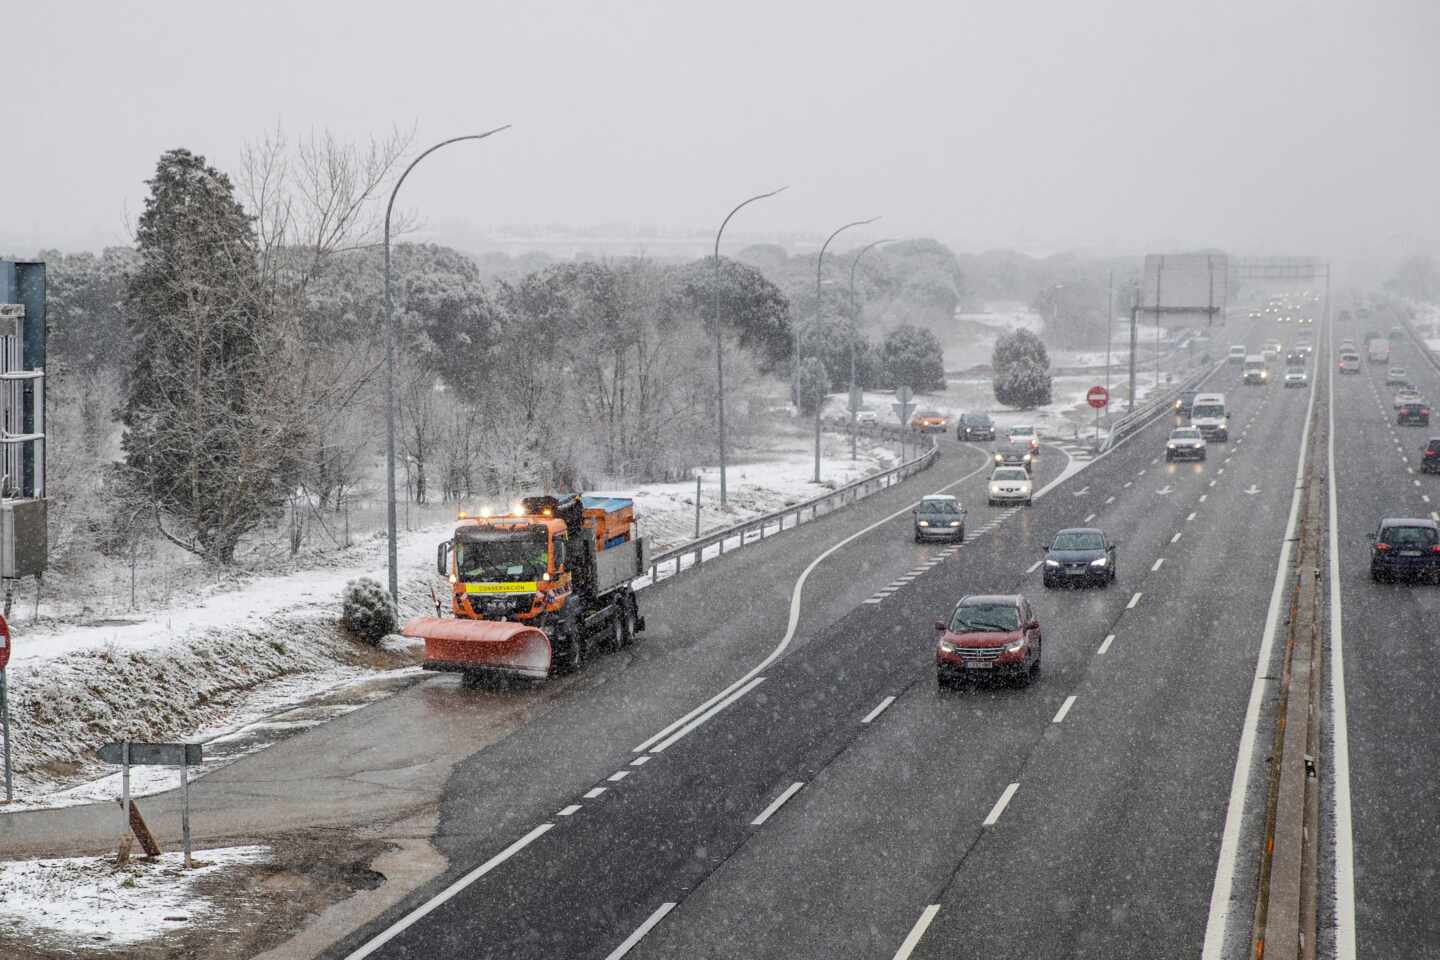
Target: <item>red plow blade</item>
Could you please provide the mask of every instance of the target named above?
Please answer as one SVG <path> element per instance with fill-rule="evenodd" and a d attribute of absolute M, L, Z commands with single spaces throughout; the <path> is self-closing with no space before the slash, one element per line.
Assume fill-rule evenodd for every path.
<path fill-rule="evenodd" d="M 536 679 L 548 677 L 551 664 L 551 650 L 548 638 L 543 630 L 522 623 L 481 621 L 452 618 L 419 618 L 406 623 L 402 635 L 423 639 L 426 647 L 425 669 L 441 671 L 485 673 L 490 672 Z"/>

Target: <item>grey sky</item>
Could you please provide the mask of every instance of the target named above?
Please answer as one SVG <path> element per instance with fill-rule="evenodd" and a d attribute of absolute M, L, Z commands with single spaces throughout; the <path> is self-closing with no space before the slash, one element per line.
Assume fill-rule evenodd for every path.
<path fill-rule="evenodd" d="M 1040 253 L 1068 246 L 1131 252 L 1212 244 L 1241 252 L 1368 252 L 1437 247 L 1437 174 L 1440 6 L 1427 0 L 956 2 L 495 2 L 50 2 L 5 10 L 7 134 L 0 156 L 0 249 L 27 254 L 42 245 L 89 247 L 125 241 L 159 152 L 182 144 L 233 170 L 242 144 L 280 123 L 292 135 L 323 126 L 351 138 L 415 123 L 421 143 L 510 121 L 513 131 L 431 157 L 406 187 L 403 204 L 426 220 L 442 242 L 447 225 L 626 223 L 707 229 L 746 194 L 789 183 L 787 195 L 746 211 L 736 233 L 823 231 L 848 219 L 884 214 L 876 235 L 935 235 L 965 250 L 1011 245 Z"/>

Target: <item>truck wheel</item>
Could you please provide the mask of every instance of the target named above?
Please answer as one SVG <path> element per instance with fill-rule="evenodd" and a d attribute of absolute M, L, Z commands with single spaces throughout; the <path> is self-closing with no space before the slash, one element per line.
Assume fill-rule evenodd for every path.
<path fill-rule="evenodd" d="M 606 642 L 607 649 L 613 652 L 623 649 L 627 644 L 625 624 L 625 618 L 623 612 L 617 612 L 610 625 Z"/>
<path fill-rule="evenodd" d="M 627 647 L 634 643 L 641 628 L 638 616 L 636 599 L 632 593 L 621 602 L 621 618 L 623 625 L 623 636 L 622 645 Z"/>
<path fill-rule="evenodd" d="M 569 674 L 577 672 L 583 664 L 583 643 L 578 633 L 572 626 L 557 629 L 553 643 L 552 658 L 553 672 L 560 674 Z"/>

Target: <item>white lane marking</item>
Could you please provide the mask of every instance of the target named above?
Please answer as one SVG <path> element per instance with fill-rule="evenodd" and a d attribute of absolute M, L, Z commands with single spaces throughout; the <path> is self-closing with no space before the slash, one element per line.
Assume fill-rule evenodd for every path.
<path fill-rule="evenodd" d="M 1407 467 L 1407 473 L 1413 475 L 1414 471 L 1412 467 Z M 1402 457 L 1402 460 L 1406 459 Z"/>
<path fill-rule="evenodd" d="M 1215 486 L 1216 486 L 1217 481 L 1213 480 L 1209 481 L 1209 486 L 1213 488 Z"/>
<path fill-rule="evenodd" d="M 1097 654 L 1104 654 L 1107 652 L 1115 638 L 1114 634 L 1107 635 L 1097 651 Z"/>
<path fill-rule="evenodd" d="M 1142 592 L 1136 592 L 1127 604 L 1125 609 L 1129 610 L 1135 608 L 1142 596 Z"/>
<path fill-rule="evenodd" d="M 1194 520 L 1196 516 L 1198 511 L 1193 511 L 1187 515 L 1187 522 Z"/>
<path fill-rule="evenodd" d="M 1336 481 L 1333 372 L 1333 366 L 1330 377 L 1327 448 L 1329 526 L 1328 537 L 1330 608 L 1331 665 L 1329 671 L 1334 774 L 1332 780 L 1334 811 L 1333 829 L 1335 957 L 1339 960 L 1355 960 L 1357 955 L 1354 886 L 1354 853 L 1348 739 L 1348 705 L 1346 700 L 1341 583 L 1338 534 L 1338 485 Z M 1432 519 L 1440 520 L 1433 512 Z"/>
<path fill-rule="evenodd" d="M 1146 469 L 1141 469 L 1137 474 L 1137 478 L 1143 476 L 1144 476 L 1147 471 Z"/>
<path fill-rule="evenodd" d="M 646 755 L 634 759 L 631 761 L 631 765 L 636 766 L 642 766 L 650 761 L 653 757 Z"/>
<path fill-rule="evenodd" d="M 1413 483 L 1416 487 L 1420 487 L 1421 486 L 1421 482 L 1417 479 L 1412 481 Z"/>
<path fill-rule="evenodd" d="M 843 538 L 816 556 L 797 578 L 792 594 L 786 633 L 770 653 L 742 676 L 706 701 L 693 708 L 633 749 L 636 753 L 647 751 L 652 744 L 668 737 L 677 729 L 685 726 L 743 687 L 783 654 L 793 640 L 799 624 L 804 586 L 812 572 L 828 557 L 859 538 L 898 518 L 912 513 L 913 504 L 908 504 L 891 514 Z M 943 486 L 933 493 L 943 493 L 992 468 L 988 456 L 985 462 L 973 471 Z"/>
<path fill-rule="evenodd" d="M 606 779 L 610 782 L 618 782 L 629 776 L 632 771 L 626 770 L 621 770 L 614 773 Z"/>
<path fill-rule="evenodd" d="M 672 910 L 677 906 L 677 902 L 665 902 L 655 911 L 613 951 L 607 955 L 606 960 L 620 960 L 655 926 Z"/>
<path fill-rule="evenodd" d="M 1203 494 L 1199 497 L 1198 502 L 1203 503 L 1207 500 L 1209 494 Z"/>
<path fill-rule="evenodd" d="M 1440 512 L 1432 511 L 1430 515 L 1432 520 L 1440 522 Z"/>
<path fill-rule="evenodd" d="M 1158 463 L 1158 457 L 1155 457 L 1150 461 L 1151 465 L 1154 465 Z"/>
<path fill-rule="evenodd" d="M 1082 522 L 1088 523 L 1095 518 L 1096 514 L 1092 513 L 1087 515 Z"/>
<path fill-rule="evenodd" d="M 571 804 L 559 811 L 557 815 L 563 817 L 567 817 L 572 815 L 582 809 L 581 805 L 577 804 Z"/>
<path fill-rule="evenodd" d="M 1239 844 L 1245 813 L 1245 802 L 1258 741 L 1258 727 L 1267 684 L 1266 679 L 1284 592 L 1302 496 L 1306 453 L 1318 382 L 1318 377 L 1312 383 L 1297 460 L 1291 505 L 1282 544 L 1264 629 L 1255 665 L 1251 690 L 1240 738 L 1213 885 L 1201 958 L 1205 960 L 1221 960 L 1232 907 L 1233 886 L 1240 853 Z M 1333 417 L 1333 371 L 1330 392 Z M 1333 438 L 1333 419 L 1329 433 Z M 1338 553 L 1332 549 L 1332 559 Z"/>
<path fill-rule="evenodd" d="M 1128 488 L 1132 485 L 1133 481 L 1127 481 L 1122 485 L 1122 489 Z"/>
<path fill-rule="evenodd" d="M 583 795 L 583 799 L 595 799 L 607 791 L 607 788 L 603 787 L 595 787 Z"/>
<path fill-rule="evenodd" d="M 765 678 L 757 675 L 746 684 L 699 715 L 660 742 L 651 746 L 650 751 L 657 754 L 664 751 L 724 709 L 760 684 Z"/>
<path fill-rule="evenodd" d="M 1222 475 L 1223 475 L 1224 471 L 1224 470 L 1223 466 L 1221 468 L 1217 470 L 1217 476 Z"/>
<path fill-rule="evenodd" d="M 521 838 L 453 883 L 433 898 L 404 916 L 400 920 L 347 956 L 346 960 L 362 960 L 372 954 L 406 929 L 452 898 L 471 884 L 487 874 L 554 827 L 554 823 L 546 822 L 534 828 Z"/>
<path fill-rule="evenodd" d="M 1040 567 L 1044 561 L 1042 560 L 1037 561 L 1029 567 L 1027 568 L 1026 572 L 1027 574 L 1032 573 Z"/>
<path fill-rule="evenodd" d="M 804 786 L 803 782 L 793 782 L 755 818 L 751 822 L 751 826 L 761 826 L 776 812 L 797 792 Z"/>
<path fill-rule="evenodd" d="M 1062 722 L 1077 699 L 1077 695 L 1069 695 L 1061 706 L 1052 720 L 1052 724 L 1058 724 Z"/>
<path fill-rule="evenodd" d="M 983 822 L 983 826 L 991 826 L 996 823 L 1019 787 L 1019 782 L 1013 782 L 1008 785 Z"/>
<path fill-rule="evenodd" d="M 861 720 L 861 724 L 869 724 L 876 718 L 895 701 L 895 696 L 887 696 Z"/>
<path fill-rule="evenodd" d="M 1426 503 L 1431 503 L 1429 495 L 1422 495 L 1422 501 Z"/>
<path fill-rule="evenodd" d="M 894 956 L 893 960 L 908 960 L 940 909 L 940 904 L 931 904 L 926 907 Z"/>
<path fill-rule="evenodd" d="M 1105 501 L 1106 506 L 1107 505 L 1112 503 L 1116 500 L 1115 496 L 1109 496 Z"/>
<path fill-rule="evenodd" d="M 1181 539 L 1182 533 L 1177 531 L 1172 537 L 1170 542 L 1173 544 L 1177 542 Z M 1192 519 L 1194 515 L 1193 513 L 1190 516 Z"/>
<path fill-rule="evenodd" d="M 1158 558 L 1152 566 L 1151 571 L 1154 572 L 1158 571 L 1164 563 L 1164 558 Z"/>
<path fill-rule="evenodd" d="M 861 602 L 864 604 L 878 604 L 882 602 L 885 597 L 876 597 L 872 598 L 866 599 Z"/>

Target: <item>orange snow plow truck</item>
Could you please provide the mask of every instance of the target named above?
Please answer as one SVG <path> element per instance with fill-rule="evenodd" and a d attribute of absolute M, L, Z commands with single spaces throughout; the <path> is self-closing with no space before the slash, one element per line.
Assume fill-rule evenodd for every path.
<path fill-rule="evenodd" d="M 525 497 L 514 514 L 492 517 L 462 517 L 451 539 L 437 545 L 437 572 L 451 583 L 451 617 L 440 617 L 440 601 L 435 602 L 437 616 L 411 620 L 402 633 L 425 641 L 424 669 L 472 674 L 497 674 L 537 679 L 578 669 L 594 650 L 625 648 L 645 626 L 630 583 L 647 570 L 645 544 L 635 533 L 634 505 L 632 499 L 570 495 Z"/>

